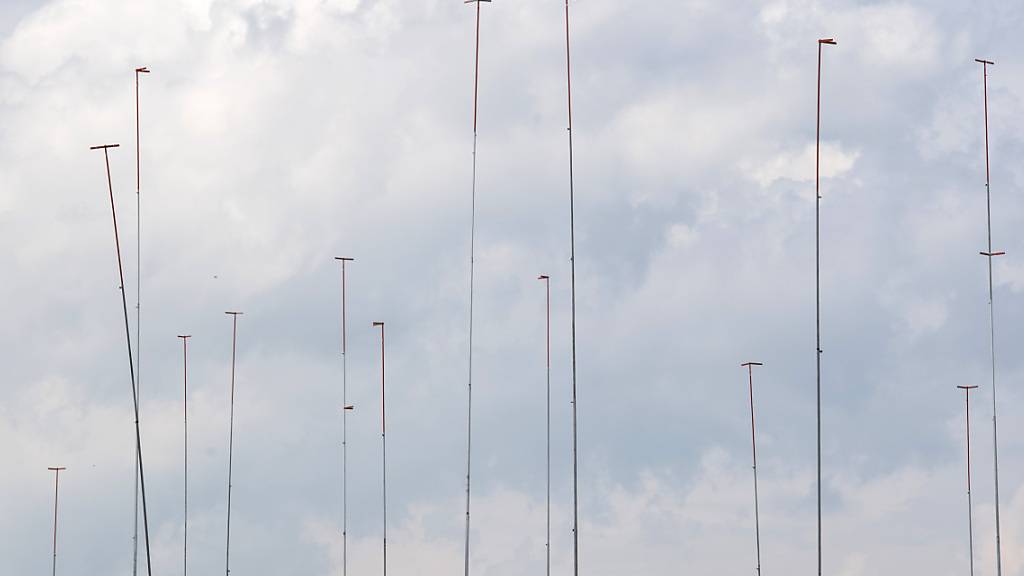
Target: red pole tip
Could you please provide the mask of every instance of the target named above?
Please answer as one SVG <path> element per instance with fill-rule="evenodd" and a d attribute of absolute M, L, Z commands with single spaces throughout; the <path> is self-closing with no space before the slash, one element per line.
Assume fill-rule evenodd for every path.
<path fill-rule="evenodd" d="M 825 44 L 836 45 L 837 43 L 835 39 L 831 38 L 826 38 L 824 39 L 820 39 L 817 41 L 821 44 Z"/>

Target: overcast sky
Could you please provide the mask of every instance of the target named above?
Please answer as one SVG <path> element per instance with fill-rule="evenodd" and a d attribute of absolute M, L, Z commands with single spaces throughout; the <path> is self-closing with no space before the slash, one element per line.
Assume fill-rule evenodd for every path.
<path fill-rule="evenodd" d="M 371 321 L 388 322 L 389 559 L 395 574 L 450 575 L 462 569 L 474 9 L 458 0 L 330 0 L 16 1 L 0 5 L 0 532 L 2 573 L 39 575 L 51 562 L 53 478 L 45 467 L 62 465 L 59 573 L 131 575 L 134 439 L 131 391 L 103 157 L 89 145 L 121 143 L 109 154 L 133 321 L 136 296 L 135 67 L 151 67 L 141 86 L 141 367 L 142 426 L 154 575 L 182 573 L 182 366 L 179 334 L 192 334 L 189 361 L 190 490 L 189 569 L 214 574 L 224 563 L 231 324 L 224 310 L 239 310 L 231 571 L 252 576 L 340 573 L 340 269 L 333 256 L 348 256 L 349 425 L 349 567 L 354 575 L 380 571 L 379 343 Z M 586 575 L 753 574 L 755 563 L 746 360 L 765 362 L 755 373 L 763 567 L 771 575 L 815 572 L 814 151 L 817 38 L 836 37 L 824 56 L 822 121 L 822 293 L 825 570 L 836 575 L 965 574 L 968 569 L 963 396 L 956 385 L 980 385 L 972 403 L 976 551 L 979 574 L 995 574 L 992 448 L 985 215 L 982 56 L 996 61 L 989 74 L 993 247 L 1008 252 L 994 267 L 1004 576 L 1024 576 L 1024 241 L 1024 64 L 1024 6 L 1008 2 L 574 0 L 572 7 L 577 260 L 581 571 Z M 571 571 L 568 159 L 566 145 L 564 3 L 559 0 L 498 0 L 482 6 L 474 380 L 474 573 L 498 576 L 540 573 L 544 565 L 544 290 L 536 275 L 551 274 L 553 329 L 553 571 Z"/>

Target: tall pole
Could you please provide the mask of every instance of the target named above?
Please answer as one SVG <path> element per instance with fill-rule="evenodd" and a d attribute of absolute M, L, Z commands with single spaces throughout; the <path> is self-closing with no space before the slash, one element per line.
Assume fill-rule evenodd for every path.
<path fill-rule="evenodd" d="M 119 287 L 121 295 L 130 372 L 135 419 L 136 458 L 138 471 L 138 478 L 141 494 L 144 530 L 146 550 L 147 572 L 148 576 L 152 576 L 149 539 L 147 505 L 146 498 L 139 418 L 139 399 L 130 334 L 130 327 L 124 283 L 124 276 L 116 214 L 109 163 L 109 149 L 119 147 L 119 144 L 91 146 L 90 150 L 103 150 L 104 154 L 110 202 L 112 213 L 114 236 L 119 275 Z"/>
<path fill-rule="evenodd" d="M 346 302 L 346 263 L 354 260 L 353 258 L 341 257 L 335 257 L 335 260 L 340 261 L 342 270 L 341 313 L 341 326 L 342 344 L 341 351 L 343 363 L 342 396 L 342 512 L 343 519 L 342 526 L 343 545 L 342 549 L 343 563 L 343 576 L 347 576 L 347 413 L 355 408 L 347 403 L 347 333 Z"/>
<path fill-rule="evenodd" d="M 981 59 L 975 59 L 983 66 L 983 81 L 985 136 L 985 159 L 987 226 L 987 251 L 980 253 L 988 258 L 988 282 L 990 321 L 990 349 L 992 382 L 993 432 L 995 503 L 995 525 L 997 576 L 1001 576 L 1001 534 L 999 484 L 997 410 L 995 345 L 994 326 L 993 257 L 1005 255 L 1005 252 L 996 252 L 992 249 L 991 204 L 989 149 L 988 111 L 987 98 L 987 66 L 995 63 Z"/>
<path fill-rule="evenodd" d="M 578 507 L 578 448 L 577 415 L 577 376 L 576 353 L 576 296 L 575 273 L 574 194 L 573 145 L 572 130 L 573 124 L 571 78 L 570 35 L 570 23 L 569 0 L 565 1 L 566 54 L 568 121 L 569 183 L 570 201 L 570 250 L 571 274 L 570 278 L 571 300 L 571 352 L 572 392 L 573 474 L 573 575 L 579 576 L 579 551 L 578 538 L 579 534 Z"/>
<path fill-rule="evenodd" d="M 471 199 L 471 235 L 470 258 L 469 315 L 468 346 L 467 424 L 466 488 L 464 562 L 464 576 L 469 576 L 470 572 L 471 489 L 472 421 L 472 398 L 474 305 L 475 256 L 475 208 L 477 172 L 478 109 L 481 2 L 491 2 L 491 0 L 465 0 L 465 4 L 476 3 L 476 9 L 473 115 L 473 149 Z"/>
<path fill-rule="evenodd" d="M 761 572 L 761 558 L 759 526 L 759 507 L 758 490 L 757 467 L 755 416 L 752 377 L 752 370 L 754 366 L 763 366 L 763 363 L 757 362 L 748 362 L 741 365 L 748 368 L 748 379 L 751 419 L 751 429 L 753 464 L 754 496 L 755 526 L 756 558 L 757 564 L 757 574 L 760 576 Z"/>
<path fill-rule="evenodd" d="M 53 558 L 52 563 L 53 567 L 52 572 L 53 576 L 56 576 L 57 543 L 58 511 L 59 479 L 60 472 L 66 470 L 66 467 L 49 467 L 48 470 L 55 472 L 55 486 L 54 509 L 53 540 Z"/>
<path fill-rule="evenodd" d="M 384 322 L 373 322 L 373 327 L 379 327 L 381 339 L 381 416 L 382 438 L 382 491 L 383 513 L 383 575 L 386 576 L 387 562 L 387 550 L 386 546 L 387 536 L 387 469 L 386 446 L 386 400 L 385 377 L 385 327 Z"/>
<path fill-rule="evenodd" d="M 232 345 L 231 368 L 230 406 L 229 427 L 229 458 L 227 504 L 226 545 L 226 576 L 230 574 L 230 548 L 231 514 L 232 477 L 233 455 L 233 421 L 235 386 L 235 368 L 237 333 L 237 322 L 238 316 L 244 314 L 241 312 L 229 311 L 224 313 L 232 317 Z"/>
<path fill-rule="evenodd" d="M 830 38 L 818 40 L 817 108 L 816 137 L 815 210 L 816 284 L 816 365 L 817 383 L 816 387 L 817 397 L 817 520 L 818 576 L 822 575 L 822 451 L 821 428 L 821 321 L 820 286 L 820 202 L 821 198 L 820 189 L 820 145 L 822 49 L 823 45 L 835 45 L 836 41 Z"/>
<path fill-rule="evenodd" d="M 137 261 L 136 278 L 137 282 L 136 321 L 136 371 L 138 383 L 137 395 L 141 393 L 141 197 L 140 193 L 141 185 L 141 171 L 139 105 L 139 74 L 151 72 L 145 67 L 135 68 L 136 154 L 136 167 L 137 185 L 136 189 L 137 227 Z M 138 520 L 139 486 L 137 469 L 135 475 L 134 514 L 133 555 L 132 570 L 133 576 L 137 573 L 138 545 Z"/>
<path fill-rule="evenodd" d="M 979 387 L 977 386 L 957 386 L 958 389 L 964 390 L 965 394 L 966 426 L 966 454 L 968 517 L 969 539 L 969 549 L 970 575 L 974 576 L 973 530 L 973 512 L 972 493 L 971 470 L 971 442 L 970 407 L 970 391 Z"/>
<path fill-rule="evenodd" d="M 546 554 L 546 575 L 550 576 L 551 560 L 551 387 L 550 320 L 550 277 L 546 275 L 541 275 L 537 278 L 545 283 L 546 299 L 546 538 L 545 542 Z"/>
<path fill-rule="evenodd" d="M 179 335 L 183 345 L 183 405 L 184 427 L 183 448 L 184 492 L 183 502 L 184 510 L 183 567 L 183 575 L 187 576 L 187 563 L 188 541 L 187 535 L 188 529 L 188 442 L 187 401 L 188 397 L 187 390 L 187 376 L 188 372 L 187 365 L 187 345 L 190 335 Z"/>

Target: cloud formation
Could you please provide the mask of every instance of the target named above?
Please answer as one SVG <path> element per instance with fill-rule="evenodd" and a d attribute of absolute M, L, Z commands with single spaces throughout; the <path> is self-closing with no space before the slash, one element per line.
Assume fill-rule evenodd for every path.
<path fill-rule="evenodd" d="M 191 0 L 152 2 L 58 0 L 5 5 L 0 33 L 0 345 L 5 353 L 0 400 L 0 553 L 14 574 L 41 572 L 50 562 L 52 485 L 45 466 L 62 465 L 61 564 L 86 574 L 130 574 L 133 427 L 103 162 L 88 146 L 118 140 L 111 159 L 132 303 L 135 299 L 134 67 L 151 67 L 141 86 L 142 174 L 141 388 L 154 563 L 162 575 L 181 571 L 181 332 L 190 334 L 190 570 L 217 571 L 223 563 L 230 325 L 221 312 L 240 308 L 232 569 L 249 574 L 338 574 L 340 503 L 339 273 L 332 256 L 355 256 L 349 271 L 350 519 L 352 571 L 376 570 L 380 528 L 377 351 L 370 321 L 388 321 L 390 552 L 400 573 L 448 574 L 460 568 L 468 277 L 473 15 L 461 2 Z M 822 200 L 826 568 L 839 575 L 961 573 L 966 567 L 962 402 L 956 384 L 981 385 L 974 407 L 976 538 L 980 572 L 994 572 L 986 269 L 983 142 L 979 56 L 996 59 L 990 82 L 994 242 L 1010 255 L 995 268 L 1005 575 L 1024 576 L 1024 441 L 1020 305 L 1022 204 L 1024 135 L 1020 32 L 1024 9 L 1014 5 L 800 0 L 648 3 L 576 0 L 573 9 L 583 567 L 587 574 L 723 573 L 754 569 L 745 360 L 766 362 L 756 377 L 766 570 L 809 572 L 815 560 L 813 151 L 817 37 L 837 36 L 824 68 Z M 543 559 L 543 291 L 536 274 L 552 275 L 554 366 L 554 558 L 556 574 L 569 570 L 568 208 L 562 3 L 533 0 L 484 5 L 481 76 L 475 364 L 474 571 L 500 575 L 540 570 Z"/>

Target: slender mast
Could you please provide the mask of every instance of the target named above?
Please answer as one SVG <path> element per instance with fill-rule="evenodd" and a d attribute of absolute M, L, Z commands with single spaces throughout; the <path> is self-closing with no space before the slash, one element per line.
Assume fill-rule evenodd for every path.
<path fill-rule="evenodd" d="M 488 2 L 492 0 L 465 0 L 465 4 L 476 3 L 476 10 L 473 115 L 473 138 L 471 204 L 470 284 L 469 289 L 468 369 L 467 404 L 467 430 L 465 530 L 464 557 L 464 576 L 469 576 L 470 568 L 471 491 L 472 405 L 473 349 L 474 307 L 475 253 L 475 211 L 477 168 L 479 70 L 481 2 Z"/>
<path fill-rule="evenodd" d="M 987 66 L 995 63 L 981 59 L 975 60 L 983 66 L 983 81 L 985 136 L 985 158 L 987 233 L 987 251 L 980 254 L 988 258 L 988 282 L 990 321 L 990 343 L 992 390 L 992 407 L 994 471 L 994 485 L 996 556 L 997 576 L 1002 576 L 1001 549 L 1001 533 L 999 483 L 997 409 L 995 340 L 994 331 L 994 307 L 993 268 L 992 257 L 1001 256 L 1006 252 L 994 252 L 992 246 L 990 169 L 989 154 L 988 104 L 987 93 Z"/>
<path fill-rule="evenodd" d="M 238 316 L 244 314 L 241 312 L 229 311 L 224 313 L 232 317 L 232 346 L 231 369 L 230 407 L 229 426 L 229 459 L 227 505 L 226 542 L 225 556 L 226 568 L 226 576 L 230 574 L 230 548 L 231 514 L 232 478 L 233 462 L 233 421 L 235 386 L 235 368 L 237 333 L 237 322 Z"/>
<path fill-rule="evenodd" d="M 134 361 L 130 335 L 130 327 L 124 283 L 124 276 L 116 215 L 116 211 L 112 189 L 112 183 L 109 162 L 109 149 L 119 147 L 119 144 L 91 146 L 89 150 L 103 150 L 104 154 L 109 195 L 112 214 L 114 236 L 119 275 L 119 289 L 121 293 L 122 305 L 126 338 L 126 346 L 128 354 L 135 420 L 136 452 L 139 484 L 141 493 L 144 530 L 147 556 L 147 576 L 152 576 L 149 539 L 147 507 L 141 444 L 141 435 L 139 421 L 139 405 Z"/>
<path fill-rule="evenodd" d="M 385 377 L 385 327 L 384 322 L 373 322 L 372 327 L 380 327 L 381 343 L 381 416 L 382 438 L 382 491 L 383 513 L 383 576 L 386 576 L 387 570 L 387 550 L 386 546 L 387 538 L 387 469 L 386 446 L 386 400 Z"/>
<path fill-rule="evenodd" d="M 759 524 L 759 506 L 758 489 L 757 466 L 756 436 L 754 403 L 752 377 L 752 370 L 754 366 L 763 366 L 763 363 L 757 362 L 748 362 L 741 365 L 748 368 L 748 379 L 751 419 L 751 429 L 753 464 L 754 498 L 756 551 L 757 571 L 758 576 L 761 576 L 761 554 Z"/>
<path fill-rule="evenodd" d="M 335 257 L 335 260 L 340 261 L 342 269 L 341 314 L 341 320 L 342 346 L 341 351 L 343 363 L 342 396 L 342 511 L 343 520 L 342 525 L 343 544 L 342 548 L 343 564 L 343 576 L 347 576 L 347 413 L 355 408 L 347 403 L 347 338 L 346 297 L 346 263 L 354 260 L 353 258 L 341 257 Z"/>
<path fill-rule="evenodd" d="M 183 489 L 184 521 L 183 556 L 183 575 L 187 576 L 188 530 L 188 433 L 187 410 L 188 405 L 187 401 L 188 397 L 187 376 L 188 372 L 187 363 L 187 343 L 191 335 L 179 335 L 183 345 L 183 416 L 184 422 L 183 449 L 184 491 Z"/>
<path fill-rule="evenodd" d="M 571 361 L 572 383 L 572 423 L 573 445 L 572 453 L 573 467 L 573 575 L 579 576 L 579 550 L 578 539 L 579 535 L 578 492 L 578 448 L 577 415 L 577 376 L 576 353 L 576 296 L 575 273 L 575 248 L 573 144 L 572 130 L 573 124 L 571 78 L 570 35 L 570 23 L 569 0 L 565 1 L 566 56 L 568 139 L 569 166 L 570 232 L 570 255 L 571 271 L 570 280 L 571 302 Z"/>
<path fill-rule="evenodd" d="M 970 391 L 979 387 L 977 386 L 957 386 L 958 389 L 964 390 L 965 394 L 966 428 L 967 495 L 968 505 L 969 549 L 970 575 L 974 576 L 973 528 L 973 513 L 972 492 L 971 469 L 971 447 L 970 443 L 971 437 L 970 412 Z"/>
<path fill-rule="evenodd" d="M 66 470 L 66 467 L 49 467 L 48 470 L 55 472 L 55 486 L 54 509 L 53 540 L 53 547 L 52 572 L 53 576 L 56 576 L 57 544 L 58 510 L 59 482 L 59 476 L 60 472 Z"/>
<path fill-rule="evenodd" d="M 816 347 L 817 439 L 817 558 L 818 576 L 822 575 L 822 452 L 821 429 L 821 322 L 820 287 L 820 153 L 821 95 L 822 46 L 826 44 L 835 45 L 836 41 L 830 38 L 818 40 L 817 108 L 816 133 L 815 213 L 815 234 L 816 286 Z"/>
<path fill-rule="evenodd" d="M 546 556 L 546 575 L 550 576 L 551 560 L 551 365 L 550 342 L 550 276 L 541 274 L 538 279 L 544 281 L 546 294 L 546 418 L 546 538 L 545 542 Z"/>
<path fill-rule="evenodd" d="M 139 94 L 139 73 L 149 73 L 148 67 L 140 67 L 135 69 L 136 148 L 136 166 L 137 186 L 136 190 L 137 210 L 137 263 L 136 278 L 137 282 L 136 321 L 136 352 L 137 396 L 141 394 L 141 197 L 140 193 L 141 185 L 141 175 Z M 134 520 L 132 573 L 137 575 L 138 545 L 138 515 L 139 493 L 138 465 L 136 461 L 134 496 Z"/>

